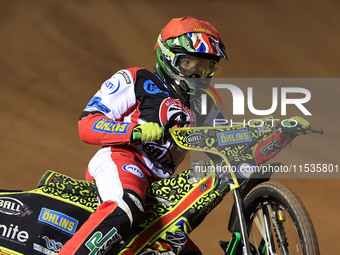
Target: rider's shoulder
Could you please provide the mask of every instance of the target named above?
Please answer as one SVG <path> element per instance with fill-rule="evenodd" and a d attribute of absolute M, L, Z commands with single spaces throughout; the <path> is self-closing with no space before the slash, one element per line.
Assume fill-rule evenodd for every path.
<path fill-rule="evenodd" d="M 150 71 L 145 68 L 141 67 L 130 67 L 132 68 L 128 68 L 122 69 L 116 72 L 112 77 L 113 78 L 120 80 L 126 84 L 135 83 L 137 79 L 150 79 L 155 77 L 155 73 Z"/>

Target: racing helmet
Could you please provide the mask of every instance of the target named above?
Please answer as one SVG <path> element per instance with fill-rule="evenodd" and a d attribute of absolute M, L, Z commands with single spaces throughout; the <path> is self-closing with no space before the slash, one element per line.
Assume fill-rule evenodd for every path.
<path fill-rule="evenodd" d="M 210 79 L 214 74 L 218 63 L 221 58 L 228 59 L 225 51 L 225 47 L 217 31 L 210 23 L 190 17 L 173 18 L 163 29 L 159 35 L 156 43 L 154 49 L 156 56 L 156 61 L 155 70 L 160 77 L 168 86 L 171 91 L 187 106 L 190 102 L 190 96 L 192 100 L 198 93 L 199 89 L 209 84 Z"/>

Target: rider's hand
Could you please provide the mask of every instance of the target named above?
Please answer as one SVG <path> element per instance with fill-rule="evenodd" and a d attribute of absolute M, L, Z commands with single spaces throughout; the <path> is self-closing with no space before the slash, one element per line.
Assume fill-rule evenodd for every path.
<path fill-rule="evenodd" d="M 150 123 L 142 124 L 140 125 L 135 127 L 133 131 L 136 131 L 141 133 L 142 135 L 140 140 L 143 142 L 153 142 L 161 140 L 161 139 L 163 136 L 163 130 L 158 124 L 153 122 L 148 122 Z"/>
<path fill-rule="evenodd" d="M 294 121 L 285 121 L 282 130 L 283 135 L 288 137 L 293 138 L 304 133 L 305 130 L 310 130 L 311 128 L 311 124 L 305 119 L 301 117 L 298 116 L 292 117 L 289 119 Z"/>
<path fill-rule="evenodd" d="M 297 126 L 306 130 L 310 130 L 311 128 L 311 124 L 305 119 L 301 117 L 297 116 L 293 117 L 292 117 L 289 119 L 295 120 L 297 122 Z"/>

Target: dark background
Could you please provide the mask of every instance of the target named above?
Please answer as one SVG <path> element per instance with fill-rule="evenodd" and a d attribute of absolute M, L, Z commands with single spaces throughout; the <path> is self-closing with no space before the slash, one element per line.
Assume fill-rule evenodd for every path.
<path fill-rule="evenodd" d="M 171 18 L 189 15 L 211 22 L 219 31 L 226 45 L 229 61 L 224 64 L 219 77 L 296 77 L 340 77 L 339 1 L 333 0 L 318 1 L 314 0 L 287 1 L 256 0 L 230 1 L 217 0 L 173 1 L 134 0 L 126 1 L 91 1 L 87 0 L 61 1 L 42 0 L 28 1 L 2 0 L 0 10 L 0 132 L 1 168 L 0 189 L 34 189 L 44 171 L 51 169 L 64 173 L 76 178 L 83 178 L 88 161 L 97 149 L 80 141 L 77 131 L 77 120 L 83 108 L 104 81 L 120 68 L 142 66 L 152 70 L 154 63 L 153 47 L 159 32 Z M 334 145 L 338 140 L 339 88 L 320 85 L 313 93 L 312 99 L 319 107 L 311 119 L 314 127 L 329 130 L 322 136 L 300 138 L 277 157 L 285 163 L 299 159 L 303 163 L 338 163 L 339 152 Z M 277 180 L 293 189 L 302 199 L 310 213 L 317 232 L 322 254 L 338 254 L 339 224 L 339 179 L 307 179 L 283 179 Z M 230 237 L 226 230 L 231 202 L 227 197 L 222 203 L 192 235 L 205 254 L 222 254 L 217 241 Z M 318 99 L 318 94 L 326 95 Z M 183 169 L 189 164 L 185 161 Z"/>

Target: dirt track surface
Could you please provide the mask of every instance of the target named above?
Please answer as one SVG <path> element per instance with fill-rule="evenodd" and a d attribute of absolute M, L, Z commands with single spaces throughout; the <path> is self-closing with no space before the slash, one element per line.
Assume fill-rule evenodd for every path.
<path fill-rule="evenodd" d="M 316 1 L 202 1 L 150 1 L 52 1 L 48 0 L 30 1 L 2 0 L 0 11 L 0 49 L 1 161 L 0 189 L 33 189 L 45 170 L 52 169 L 77 178 L 83 178 L 88 161 L 97 149 L 80 141 L 77 132 L 77 120 L 83 108 L 104 81 L 120 68 L 136 66 L 142 66 L 152 70 L 154 62 L 153 46 L 160 30 L 171 18 L 189 15 L 209 21 L 217 27 L 226 44 L 229 60 L 223 67 L 222 77 L 340 77 L 339 1 L 334 0 Z M 278 160 L 287 163 L 294 161 L 302 163 L 314 162 L 339 164 L 339 146 L 335 144 L 339 139 L 339 87 L 326 88 L 321 85 L 313 92 L 313 98 L 324 95 L 313 107 L 312 124 L 327 131 L 322 137 L 302 137 L 278 156 Z M 319 241 L 321 253 L 326 255 L 339 254 L 338 246 L 340 223 L 338 217 L 340 212 L 339 193 L 340 179 L 281 179 L 277 180 L 294 190 L 304 202 L 313 220 Z M 230 237 L 226 230 L 231 202 L 230 196 L 221 204 L 191 236 L 206 254 L 222 254 L 217 242 Z"/>

